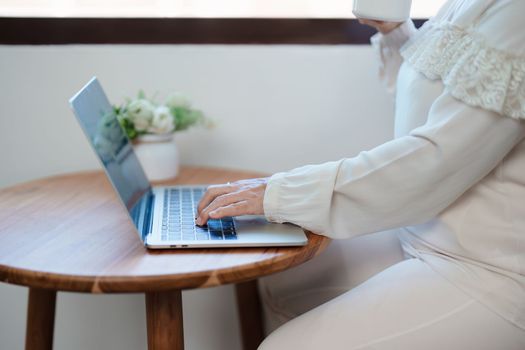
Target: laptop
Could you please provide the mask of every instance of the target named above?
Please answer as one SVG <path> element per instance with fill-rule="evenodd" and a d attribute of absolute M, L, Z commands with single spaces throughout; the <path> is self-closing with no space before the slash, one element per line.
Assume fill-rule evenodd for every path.
<path fill-rule="evenodd" d="M 152 187 L 147 178 L 134 152 L 130 141 L 120 126 L 112 107 L 96 77 L 94 77 L 75 95 L 69 101 L 76 117 L 104 168 L 106 174 L 127 212 L 145 246 L 152 249 L 234 247 L 291 246 L 301 246 L 307 244 L 307 238 L 302 229 L 294 225 L 269 223 L 264 216 L 243 216 L 209 220 L 206 227 L 195 226 L 196 209 L 200 199 L 206 190 L 206 185 L 194 186 Z"/>

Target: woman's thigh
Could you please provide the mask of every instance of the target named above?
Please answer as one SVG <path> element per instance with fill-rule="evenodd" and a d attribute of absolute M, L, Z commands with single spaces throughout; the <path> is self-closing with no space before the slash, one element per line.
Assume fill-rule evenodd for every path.
<path fill-rule="evenodd" d="M 325 302 L 334 298 L 358 285 L 369 278 L 390 266 L 403 260 L 403 253 L 397 235 L 397 231 L 385 231 L 348 240 L 333 241 L 323 253 L 314 259 L 296 268 L 277 274 L 260 279 L 259 284 L 263 305 L 267 334 L 284 323 Z"/>
<path fill-rule="evenodd" d="M 452 285 L 424 263 L 416 259 L 409 259 L 390 267 L 359 286 L 327 303 L 312 310 L 282 326 L 268 337 L 259 350 L 302 349 L 373 349 L 377 350 L 418 349 L 435 350 L 433 349 L 520 350 L 525 349 L 525 332 L 506 321 Z"/>

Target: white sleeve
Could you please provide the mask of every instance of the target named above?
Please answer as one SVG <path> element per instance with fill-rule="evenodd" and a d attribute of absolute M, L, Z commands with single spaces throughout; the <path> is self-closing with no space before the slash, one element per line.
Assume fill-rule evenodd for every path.
<path fill-rule="evenodd" d="M 417 30 L 411 20 L 408 20 L 389 33 L 385 34 L 378 33 L 371 37 L 371 43 L 379 58 L 380 63 L 379 70 L 379 76 L 386 86 L 389 93 L 394 93 L 399 69 L 403 61 L 403 59 L 399 53 L 400 49 Z"/>
<path fill-rule="evenodd" d="M 424 222 L 434 217 L 453 202 L 473 185 L 487 175 L 525 135 L 525 122 L 503 116 L 494 112 L 470 106 L 452 97 L 446 91 L 432 104 L 427 124 L 413 130 L 409 135 L 393 140 L 355 157 L 318 165 L 305 166 L 285 173 L 278 173 L 271 177 L 266 190 L 264 202 L 265 214 L 270 221 L 295 223 L 307 229 L 334 238 L 346 238 L 367 233 Z"/>

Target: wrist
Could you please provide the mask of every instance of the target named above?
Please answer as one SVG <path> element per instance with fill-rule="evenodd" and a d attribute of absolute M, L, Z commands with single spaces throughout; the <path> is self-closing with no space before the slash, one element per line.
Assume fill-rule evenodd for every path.
<path fill-rule="evenodd" d="M 395 50 L 399 50 L 417 31 L 412 21 L 408 20 L 400 24 L 399 26 L 392 30 L 387 34 L 378 34 L 380 37 L 383 44 L 388 47 Z"/>

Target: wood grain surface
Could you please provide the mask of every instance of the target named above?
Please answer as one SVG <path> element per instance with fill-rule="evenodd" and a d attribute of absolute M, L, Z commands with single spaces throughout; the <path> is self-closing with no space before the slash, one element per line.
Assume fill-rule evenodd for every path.
<path fill-rule="evenodd" d="M 114 293 L 149 292 L 208 287 L 251 280 L 261 276 L 277 272 L 298 265 L 320 253 L 329 244 L 329 239 L 307 232 L 309 243 L 305 247 L 237 248 L 148 251 L 143 245 L 105 176 L 99 171 L 94 171 L 50 177 L 0 190 L 0 281 L 37 288 L 94 293 Z M 180 176 L 168 184 L 188 184 L 219 183 L 263 175 L 240 171 L 187 167 L 182 169 Z"/>
<path fill-rule="evenodd" d="M 264 330 L 261 301 L 258 290 L 257 280 L 252 280 L 250 281 L 236 284 L 235 287 L 239 321 L 241 330 L 243 349 L 246 350 L 251 349 L 255 350 L 262 342 L 264 338 Z"/>
<path fill-rule="evenodd" d="M 56 299 L 57 292 L 53 290 L 38 289 L 32 288 L 29 291 L 26 330 L 25 350 L 52 350 L 53 346 L 54 326 Z"/>
<path fill-rule="evenodd" d="M 174 290 L 176 291 L 156 292 L 146 293 L 146 308 L 147 328 L 148 350 L 184 350 L 183 313 L 182 295 L 180 290 Z"/>

